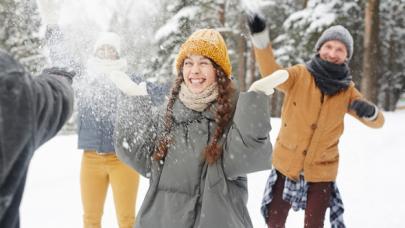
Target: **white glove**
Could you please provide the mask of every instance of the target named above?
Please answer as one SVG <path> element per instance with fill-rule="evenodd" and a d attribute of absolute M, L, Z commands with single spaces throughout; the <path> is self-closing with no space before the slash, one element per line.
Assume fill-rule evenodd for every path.
<path fill-rule="evenodd" d="M 131 80 L 128 76 L 128 75 L 121 71 L 112 71 L 108 76 L 108 77 L 117 87 L 119 89 L 125 94 L 129 96 L 143 96 L 148 95 L 145 81 L 138 84 L 137 84 Z"/>
<path fill-rule="evenodd" d="M 253 91 L 262 92 L 266 94 L 266 95 L 270 95 L 274 93 L 274 88 L 283 83 L 288 79 L 289 75 L 287 71 L 285 70 L 278 70 L 267 76 L 261 79 L 254 82 L 250 87 L 248 91 Z"/>

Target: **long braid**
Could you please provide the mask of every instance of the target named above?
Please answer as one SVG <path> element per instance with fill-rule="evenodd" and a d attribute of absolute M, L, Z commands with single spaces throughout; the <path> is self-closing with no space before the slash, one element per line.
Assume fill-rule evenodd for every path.
<path fill-rule="evenodd" d="M 156 160 L 162 160 L 166 157 L 169 145 L 172 143 L 172 138 L 170 134 L 171 129 L 173 124 L 173 107 L 175 102 L 178 97 L 180 91 L 181 85 L 181 84 L 184 80 L 183 78 L 182 71 L 179 71 L 179 73 L 171 90 L 171 95 L 167 105 L 166 112 L 164 118 L 164 130 L 158 140 L 158 145 L 154 153 L 153 158 Z"/>
<path fill-rule="evenodd" d="M 219 94 L 217 100 L 217 109 L 215 119 L 217 126 L 214 134 L 211 139 L 210 144 L 205 148 L 204 152 L 204 156 L 208 164 L 212 164 L 221 157 L 223 151 L 222 146 L 219 142 L 221 138 L 225 128 L 226 128 L 233 115 L 232 94 L 233 96 L 234 89 L 232 86 L 231 80 L 227 78 L 224 72 L 218 65 L 214 64 L 217 70 L 217 79 Z"/>
<path fill-rule="evenodd" d="M 222 154 L 222 146 L 219 142 L 224 130 L 233 116 L 232 95 L 234 91 L 231 80 L 227 78 L 223 70 L 218 65 L 213 62 L 216 69 L 217 76 L 218 90 L 219 94 L 217 100 L 217 108 L 215 117 L 215 121 L 217 125 L 214 135 L 211 137 L 210 144 L 203 150 L 204 157 L 208 164 L 213 164 Z M 184 81 L 181 69 L 180 72 L 171 91 L 171 95 L 167 107 L 164 119 L 164 130 L 158 140 L 158 145 L 153 156 L 155 160 L 162 160 L 166 157 L 169 145 L 172 143 L 172 137 L 170 133 L 173 123 L 173 106 L 179 94 L 181 83 Z"/>

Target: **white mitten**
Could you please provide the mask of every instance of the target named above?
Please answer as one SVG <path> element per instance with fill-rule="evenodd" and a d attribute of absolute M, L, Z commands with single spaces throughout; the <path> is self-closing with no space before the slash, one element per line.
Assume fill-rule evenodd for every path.
<path fill-rule="evenodd" d="M 267 76 L 261 79 L 254 82 L 250 87 L 248 91 L 256 91 L 265 93 L 266 95 L 270 95 L 274 93 L 274 88 L 283 83 L 288 79 L 289 75 L 287 71 L 285 70 L 278 70 Z"/>
<path fill-rule="evenodd" d="M 129 96 L 143 96 L 148 95 L 145 81 L 138 84 L 137 84 L 131 80 L 128 76 L 128 75 L 121 71 L 112 71 L 108 76 L 109 78 L 117 87 L 119 89 L 125 94 Z"/>

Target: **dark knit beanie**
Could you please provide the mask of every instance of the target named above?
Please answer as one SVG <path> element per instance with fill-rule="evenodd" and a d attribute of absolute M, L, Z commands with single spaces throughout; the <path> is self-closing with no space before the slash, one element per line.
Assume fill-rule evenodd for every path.
<path fill-rule="evenodd" d="M 325 42 L 333 40 L 337 40 L 341 42 L 346 46 L 347 50 L 347 56 L 349 60 L 351 59 L 353 52 L 353 39 L 350 33 L 346 28 L 341 25 L 336 25 L 330 27 L 324 31 L 318 40 L 315 46 L 315 49 L 317 53 Z"/>

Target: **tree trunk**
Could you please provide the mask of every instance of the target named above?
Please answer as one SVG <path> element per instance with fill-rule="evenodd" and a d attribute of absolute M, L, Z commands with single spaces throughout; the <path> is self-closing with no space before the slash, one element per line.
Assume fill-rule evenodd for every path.
<path fill-rule="evenodd" d="M 246 86 L 249 87 L 255 81 L 261 78 L 259 75 L 256 75 L 256 61 L 254 52 L 253 48 L 246 47 L 250 50 L 245 50 L 248 52 L 247 65 L 246 83 Z"/>
<path fill-rule="evenodd" d="M 246 52 L 247 46 L 245 37 L 240 33 L 236 35 L 237 41 L 237 54 L 236 52 L 237 60 L 237 74 L 239 83 L 239 87 L 240 91 L 245 91 L 247 90 L 246 81 L 246 71 L 247 73 L 246 66 Z M 246 21 L 244 16 L 241 16 L 239 20 L 239 28 L 242 32 L 245 25 L 245 21 Z"/>
<path fill-rule="evenodd" d="M 281 109 L 284 97 L 284 94 L 276 90 L 271 97 L 271 104 L 270 102 L 271 108 L 271 116 L 274 117 L 280 117 L 281 115 Z"/>
<path fill-rule="evenodd" d="M 304 0 L 303 3 L 303 9 L 307 8 L 308 0 Z"/>
<path fill-rule="evenodd" d="M 225 0 L 223 3 L 219 3 L 219 13 L 218 11 L 219 17 L 219 21 L 222 26 L 226 25 L 225 24 Z"/>
<path fill-rule="evenodd" d="M 363 65 L 363 76 L 361 84 L 361 90 L 365 97 L 372 102 L 377 103 L 378 82 L 377 78 L 378 70 L 378 60 L 379 48 L 378 44 L 379 24 L 379 0 L 368 0 L 366 8 L 365 17 L 365 27 L 364 42 Z"/>

